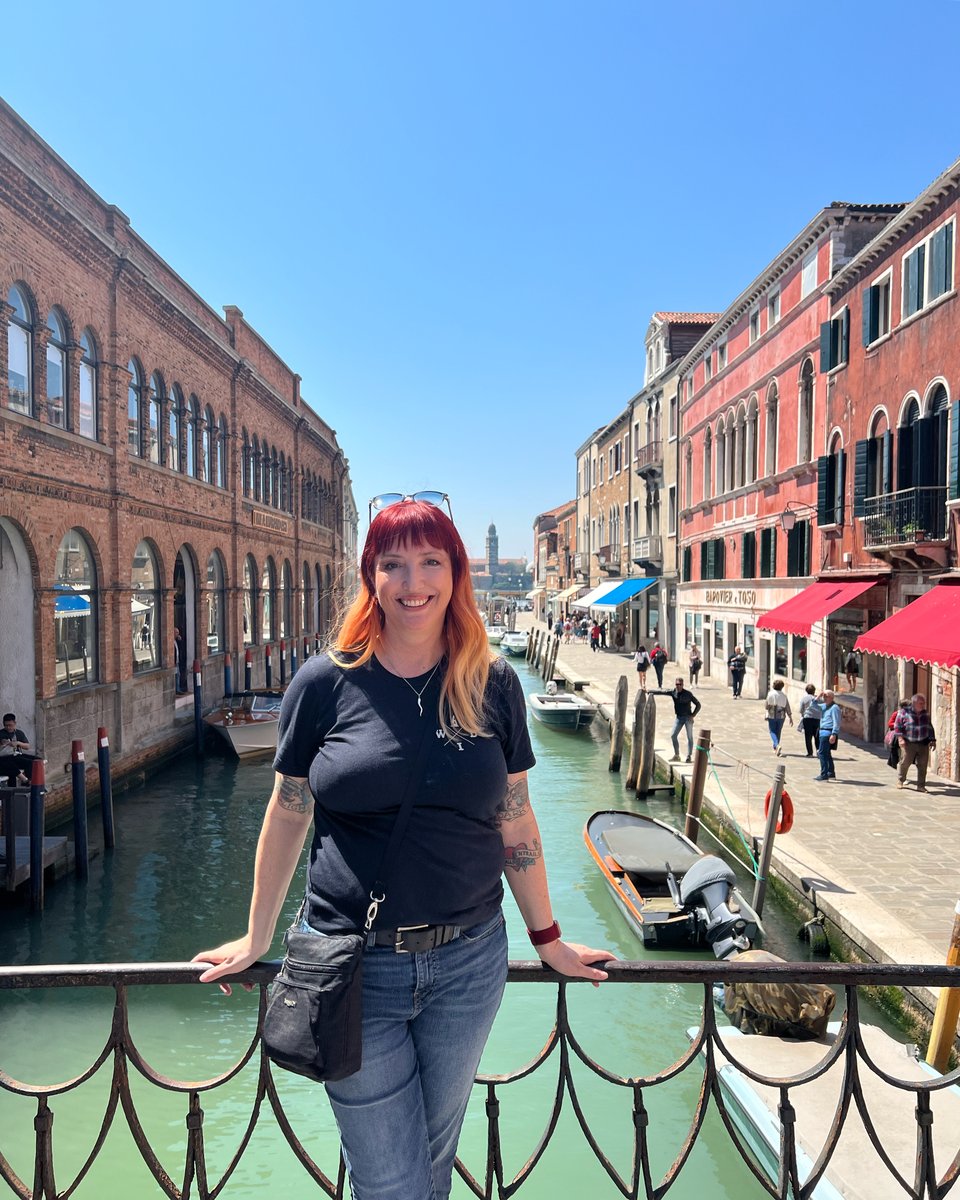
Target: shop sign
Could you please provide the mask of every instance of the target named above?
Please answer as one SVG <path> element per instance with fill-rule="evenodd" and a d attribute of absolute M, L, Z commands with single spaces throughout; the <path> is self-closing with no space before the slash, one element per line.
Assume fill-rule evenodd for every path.
<path fill-rule="evenodd" d="M 757 590 L 741 589 L 713 589 L 705 592 L 705 604 L 710 605 L 732 607 L 755 608 L 757 601 Z"/>
<path fill-rule="evenodd" d="M 282 517 L 256 510 L 252 511 L 252 527 L 264 529 L 274 533 L 285 535 L 289 533 L 289 521 Z"/>

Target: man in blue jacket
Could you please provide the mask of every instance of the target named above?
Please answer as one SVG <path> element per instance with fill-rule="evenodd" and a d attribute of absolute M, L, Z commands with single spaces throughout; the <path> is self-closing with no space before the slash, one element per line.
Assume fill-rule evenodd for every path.
<path fill-rule="evenodd" d="M 817 781 L 836 780 L 835 767 L 832 752 L 837 743 L 840 731 L 841 711 L 832 690 L 824 689 L 821 699 L 823 711 L 820 720 L 818 753 L 820 764 L 820 774 L 813 778 Z"/>

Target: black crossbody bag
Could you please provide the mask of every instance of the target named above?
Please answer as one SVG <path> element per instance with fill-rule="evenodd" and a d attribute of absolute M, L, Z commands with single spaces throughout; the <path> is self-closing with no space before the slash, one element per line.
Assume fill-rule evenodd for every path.
<path fill-rule="evenodd" d="M 408 824 L 418 787 L 423 778 L 430 749 L 435 741 L 432 722 L 427 722 L 376 880 L 371 889 L 363 932 L 323 935 L 298 929 L 303 908 L 284 938 L 287 953 L 271 989 L 261 1033 L 265 1053 L 277 1066 L 320 1082 L 344 1079 L 359 1070 L 362 1062 L 362 955 L 380 907 L 386 900 L 388 879 Z"/>

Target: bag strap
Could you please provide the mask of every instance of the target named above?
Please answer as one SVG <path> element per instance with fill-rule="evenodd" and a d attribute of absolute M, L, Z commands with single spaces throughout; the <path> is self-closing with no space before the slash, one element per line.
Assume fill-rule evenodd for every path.
<path fill-rule="evenodd" d="M 377 873 L 377 878 L 369 894 L 370 903 L 367 910 L 364 930 L 369 933 L 376 919 L 379 908 L 386 898 L 386 881 L 395 862 L 399 848 L 408 826 L 418 788 L 424 777 L 428 757 L 436 739 L 432 721 L 426 721 L 416 755 L 392 830 Z"/>

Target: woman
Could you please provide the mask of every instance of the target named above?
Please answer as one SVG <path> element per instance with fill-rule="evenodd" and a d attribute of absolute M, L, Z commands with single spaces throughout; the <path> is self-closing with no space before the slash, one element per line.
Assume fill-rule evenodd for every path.
<path fill-rule="evenodd" d="M 775 678 L 766 698 L 766 716 L 771 739 L 774 751 L 778 756 L 782 755 L 780 738 L 785 719 L 789 719 L 791 726 L 793 725 L 792 714 L 789 701 L 784 691 L 784 680 Z"/>
<path fill-rule="evenodd" d="M 640 645 L 637 650 L 634 656 L 638 677 L 640 689 L 645 692 L 647 690 L 646 683 L 646 673 L 651 664 L 651 659 L 644 645 Z"/>
<path fill-rule="evenodd" d="M 817 696 L 815 684 L 806 684 L 804 697 L 801 699 L 799 712 L 801 728 L 804 736 L 807 757 L 812 757 L 818 752 L 821 709 Z"/>
<path fill-rule="evenodd" d="M 702 667 L 702 660 L 698 645 L 692 645 L 689 652 L 689 673 L 691 686 L 697 684 L 700 671 Z"/>
<path fill-rule="evenodd" d="M 283 700 L 274 788 L 260 836 L 247 934 L 195 958 L 213 964 L 199 979 L 214 981 L 242 970 L 267 953 L 310 823 L 314 823 L 302 929 L 320 934 L 362 929 L 370 888 L 425 726 L 433 745 L 402 849 L 363 958 L 363 1065 L 356 1074 L 325 1086 L 338 1122 L 354 1200 L 423 1200 L 448 1197 L 457 1141 L 480 1056 L 504 991 L 507 963 L 501 877 L 504 870 L 537 951 L 544 963 L 565 974 L 600 982 L 607 974 L 589 964 L 613 956 L 562 941 L 550 902 L 538 828 L 528 797 L 527 771 L 533 764 L 520 682 L 506 661 L 492 655 L 473 596 L 467 554 L 456 528 L 439 506 L 410 497 L 392 497 L 370 524 L 361 560 L 361 591 L 344 617 L 329 655 L 311 658 L 295 675 Z"/>

